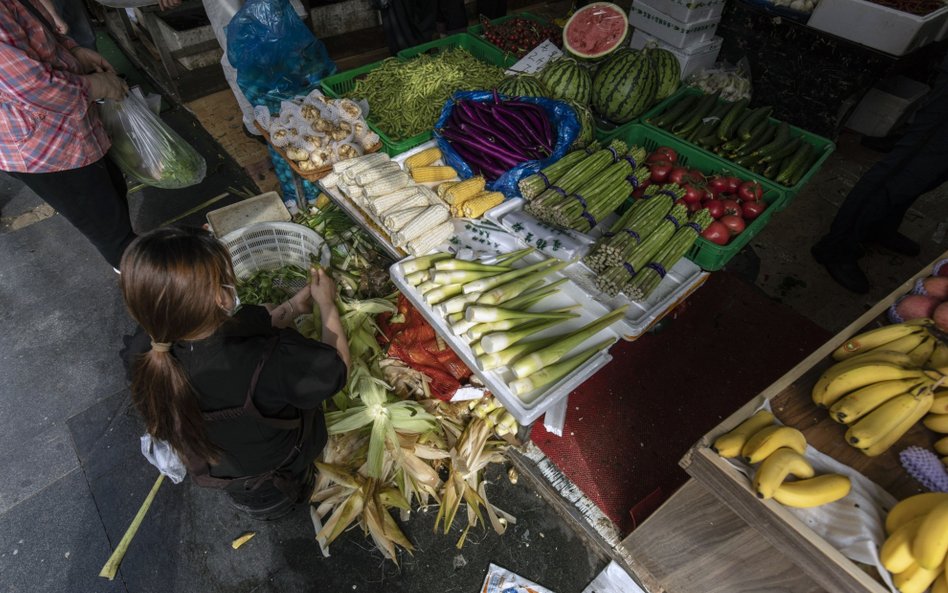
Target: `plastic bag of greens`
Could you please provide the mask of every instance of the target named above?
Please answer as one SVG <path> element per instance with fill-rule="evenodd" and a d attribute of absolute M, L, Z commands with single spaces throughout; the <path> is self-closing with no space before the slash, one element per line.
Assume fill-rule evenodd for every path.
<path fill-rule="evenodd" d="M 172 189 L 187 187 L 202 182 L 206 173 L 206 161 L 196 150 L 150 110 L 140 90 L 136 88 L 121 102 L 106 100 L 100 106 L 100 114 L 112 141 L 112 146 L 108 153 L 126 175 L 143 184 L 154 187 Z"/>
<path fill-rule="evenodd" d="M 299 95 L 305 95 L 316 87 L 321 79 L 334 73 L 336 68 L 325 47 L 309 30 L 287 0 L 248 0 L 227 26 L 227 57 L 237 71 L 237 84 L 252 105 L 267 105 L 273 113 L 278 113 L 281 101 L 291 99 Z"/>

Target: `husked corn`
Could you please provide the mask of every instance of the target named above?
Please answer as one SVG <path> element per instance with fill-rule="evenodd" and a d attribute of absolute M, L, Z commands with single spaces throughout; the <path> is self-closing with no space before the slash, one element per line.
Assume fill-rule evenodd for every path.
<path fill-rule="evenodd" d="M 437 190 L 437 195 L 443 199 L 447 191 L 452 187 L 462 182 L 454 181 L 447 181 L 449 182 L 444 182 L 438 185 Z"/>
<path fill-rule="evenodd" d="M 422 236 L 409 242 L 406 247 L 411 254 L 417 256 L 423 255 L 428 253 L 440 245 L 448 241 L 454 234 L 454 224 L 448 220 L 438 225 Z"/>
<path fill-rule="evenodd" d="M 453 205 L 464 201 L 484 191 L 485 187 L 485 179 L 481 176 L 476 176 L 460 182 L 446 191 L 444 198 L 445 202 Z"/>
<path fill-rule="evenodd" d="M 444 181 L 452 179 L 458 175 L 452 167 L 444 166 L 424 166 L 411 168 L 411 175 L 413 180 L 419 183 Z"/>
<path fill-rule="evenodd" d="M 430 165 L 442 158 L 442 154 L 440 150 L 437 146 L 434 146 L 419 152 L 407 158 L 404 162 L 406 168 L 410 171 L 414 168 L 426 166 Z"/>
<path fill-rule="evenodd" d="M 463 202 L 461 208 L 464 217 L 473 218 L 478 218 L 484 214 L 487 210 L 501 204 L 504 200 L 504 195 L 499 192 L 484 192 L 476 196 Z"/>
<path fill-rule="evenodd" d="M 398 246 L 404 246 L 410 241 L 414 240 L 428 232 L 437 225 L 449 219 L 449 213 L 447 207 L 443 206 L 429 206 L 421 215 L 406 224 L 393 236 Z"/>

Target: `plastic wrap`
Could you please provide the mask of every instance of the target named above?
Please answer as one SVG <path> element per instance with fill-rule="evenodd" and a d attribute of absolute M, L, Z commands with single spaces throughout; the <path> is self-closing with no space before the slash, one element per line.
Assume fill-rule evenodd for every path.
<path fill-rule="evenodd" d="M 499 178 L 487 184 L 488 189 L 501 192 L 507 197 L 518 197 L 520 193 L 517 184 L 521 179 L 538 171 L 563 157 L 569 150 L 580 131 L 581 125 L 573 109 L 564 102 L 540 97 L 519 97 L 515 100 L 539 105 L 547 114 L 556 132 L 556 142 L 551 156 L 542 160 L 527 161 L 507 171 Z M 456 93 L 445 105 L 439 119 L 435 125 L 434 135 L 438 145 L 442 152 L 445 164 L 454 168 L 462 180 L 474 176 L 471 168 L 438 132 L 445 125 L 453 110 L 455 102 L 462 100 L 481 101 L 494 101 L 494 94 L 489 91 L 465 91 Z M 515 99 L 507 96 L 500 95 L 500 99 Z"/>

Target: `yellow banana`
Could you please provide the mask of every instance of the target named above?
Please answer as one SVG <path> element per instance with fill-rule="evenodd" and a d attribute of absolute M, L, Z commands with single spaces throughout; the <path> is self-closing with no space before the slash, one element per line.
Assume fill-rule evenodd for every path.
<path fill-rule="evenodd" d="M 933 584 L 932 583 L 931 593 L 948 593 L 948 576 L 945 572 L 941 572 L 935 580 Z"/>
<path fill-rule="evenodd" d="M 932 407 L 930 411 L 935 414 L 948 414 L 948 393 L 939 390 L 934 393 L 934 398 Z"/>
<path fill-rule="evenodd" d="M 813 478 L 784 483 L 778 487 L 774 494 L 774 499 L 784 505 L 799 508 L 806 508 L 818 506 L 839 500 L 848 495 L 851 487 L 851 483 L 848 477 L 838 474 L 823 474 Z"/>
<path fill-rule="evenodd" d="M 936 579 L 942 571 L 940 566 L 936 569 L 927 569 L 918 564 L 913 564 L 910 568 L 900 573 L 893 576 L 893 583 L 900 593 L 922 593 L 927 590 Z"/>
<path fill-rule="evenodd" d="M 926 334 L 921 342 L 914 348 L 907 353 L 915 366 L 922 366 L 928 361 L 935 349 L 938 340 L 933 336 L 926 332 Z"/>
<path fill-rule="evenodd" d="M 758 497 L 764 499 L 772 498 L 774 492 L 790 474 L 798 478 L 810 478 L 814 476 L 814 469 L 803 456 L 790 448 L 783 447 L 778 449 L 762 461 L 755 474 L 752 483 L 753 488 Z"/>
<path fill-rule="evenodd" d="M 943 455 L 948 455 L 948 437 L 943 437 L 934 443 L 934 449 L 938 454 Z"/>
<path fill-rule="evenodd" d="M 845 424 L 851 424 L 890 399 L 907 392 L 920 383 L 915 379 L 900 379 L 871 384 L 846 395 L 833 404 L 830 409 L 830 416 L 837 422 Z"/>
<path fill-rule="evenodd" d="M 939 339 L 935 339 L 936 343 L 934 350 L 928 360 L 927 366 L 934 368 L 948 367 L 948 344 L 946 344 Z"/>
<path fill-rule="evenodd" d="M 903 393 L 881 405 L 854 424 L 845 433 L 846 442 L 855 447 L 862 449 L 866 449 L 882 438 L 890 431 L 897 427 L 901 422 L 915 410 L 918 399 L 911 393 Z"/>
<path fill-rule="evenodd" d="M 931 405 L 932 397 L 930 391 L 924 391 L 922 395 L 917 400 L 915 409 L 909 414 L 894 428 L 873 444 L 866 448 L 860 450 L 867 456 L 872 457 L 880 455 L 887 450 L 906 434 L 927 412 Z"/>
<path fill-rule="evenodd" d="M 727 433 L 718 437 L 712 444 L 712 449 L 724 458 L 730 458 L 739 456 L 746 441 L 755 433 L 773 423 L 775 419 L 772 413 L 766 410 L 760 410 Z"/>
<path fill-rule="evenodd" d="M 888 513 L 885 520 L 885 529 L 887 534 L 892 534 L 897 529 L 916 518 L 925 515 L 936 506 L 944 502 L 948 502 L 948 493 L 934 492 L 929 492 L 912 496 L 897 503 Z"/>
<path fill-rule="evenodd" d="M 912 551 L 912 546 L 923 517 L 916 517 L 893 532 L 885 541 L 880 549 L 879 556 L 884 567 L 891 573 L 896 574 L 908 570 L 916 561 Z"/>
<path fill-rule="evenodd" d="M 923 421 L 924 424 L 928 429 L 941 434 L 948 434 L 948 414 L 929 414 Z"/>
<path fill-rule="evenodd" d="M 917 378 L 921 379 L 925 374 L 917 368 L 907 368 L 903 366 L 886 362 L 873 362 L 844 370 L 823 385 L 821 380 L 817 383 L 812 394 L 814 402 L 825 407 L 829 407 L 847 393 L 874 383 L 891 380 Z"/>
<path fill-rule="evenodd" d="M 884 345 L 881 349 L 909 354 L 911 352 L 929 339 L 930 335 L 927 331 L 917 331 L 897 339 Z M 926 355 L 918 364 L 925 362 L 929 356 Z"/>
<path fill-rule="evenodd" d="M 806 448 L 806 441 L 803 433 L 792 427 L 773 425 L 760 430 L 749 438 L 742 449 L 741 454 L 747 462 L 752 464 L 761 462 L 780 447 L 787 447 L 802 455 Z"/>
<path fill-rule="evenodd" d="M 880 347 L 908 335 L 922 331 L 923 327 L 907 324 L 893 324 L 865 332 L 849 339 L 832 353 L 833 358 L 837 360 L 843 360 L 861 352 Z"/>
<path fill-rule="evenodd" d="M 933 570 L 937 568 L 943 563 L 948 552 L 948 502 L 942 502 L 934 507 L 924 516 L 913 541 L 912 550 L 917 562 L 921 567 Z"/>

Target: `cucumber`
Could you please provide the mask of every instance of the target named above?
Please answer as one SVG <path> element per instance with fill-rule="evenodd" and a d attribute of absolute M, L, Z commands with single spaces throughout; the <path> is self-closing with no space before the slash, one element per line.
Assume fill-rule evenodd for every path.
<path fill-rule="evenodd" d="M 788 185 L 791 187 L 795 186 L 802 178 L 805 174 L 812 170 L 812 169 L 820 159 L 822 155 L 820 151 L 816 150 L 813 146 L 807 143 L 811 150 L 811 154 L 800 168 L 796 170 L 788 181 Z"/>
<path fill-rule="evenodd" d="M 804 141 L 793 154 L 789 159 L 789 162 L 782 168 L 774 179 L 777 182 L 786 185 L 794 185 L 789 182 L 799 171 L 801 176 L 804 171 L 803 167 L 807 164 L 810 158 L 812 147 L 809 143 Z"/>
<path fill-rule="evenodd" d="M 717 98 L 721 91 L 702 97 L 691 114 L 686 118 L 672 126 L 672 133 L 681 137 L 685 137 L 689 134 L 700 124 L 702 119 L 710 113 L 717 103 Z"/>
<path fill-rule="evenodd" d="M 702 119 L 698 126 L 688 136 L 687 140 L 693 142 L 697 139 L 713 133 L 718 127 L 729 109 L 729 104 L 722 102 L 716 105 L 709 114 Z"/>
<path fill-rule="evenodd" d="M 752 115 L 744 119 L 738 128 L 737 132 L 738 136 L 748 140 L 751 138 L 751 131 L 762 121 L 766 120 L 772 111 L 772 106 L 765 106 L 756 109 Z"/>
<path fill-rule="evenodd" d="M 664 129 L 669 127 L 676 122 L 690 110 L 695 104 L 699 100 L 700 96 L 696 95 L 687 95 L 678 102 L 662 113 L 651 119 L 650 123 Z"/>
<path fill-rule="evenodd" d="M 790 133 L 789 124 L 782 122 L 777 126 L 775 135 L 772 141 L 754 151 L 758 156 L 763 157 L 777 150 L 786 144 L 790 139 Z"/>
<path fill-rule="evenodd" d="M 702 137 L 697 138 L 695 141 L 696 144 L 704 148 L 713 150 L 717 148 L 722 142 L 718 135 L 713 132 L 709 134 Z"/>
<path fill-rule="evenodd" d="M 718 137 L 722 142 L 731 139 L 736 126 L 748 103 L 748 99 L 742 99 L 732 104 L 726 115 L 722 120 L 717 130 Z"/>
<path fill-rule="evenodd" d="M 736 152 L 735 156 L 745 156 L 764 146 L 773 140 L 777 127 L 768 120 L 763 120 L 752 132 L 752 139 L 748 141 L 742 140 L 742 143 Z"/>
<path fill-rule="evenodd" d="M 783 145 L 764 154 L 760 154 L 761 162 L 767 163 L 778 162 L 794 154 L 799 148 L 802 141 L 798 136 L 790 139 Z"/>

